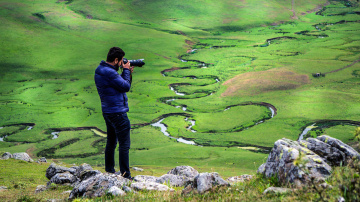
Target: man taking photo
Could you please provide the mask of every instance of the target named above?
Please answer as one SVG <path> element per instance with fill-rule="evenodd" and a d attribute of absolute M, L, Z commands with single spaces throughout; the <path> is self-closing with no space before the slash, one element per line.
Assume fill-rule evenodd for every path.
<path fill-rule="evenodd" d="M 106 172 L 119 174 L 128 179 L 132 179 L 129 167 L 130 132 L 131 127 L 130 122 L 127 116 L 127 112 L 129 111 L 128 104 L 128 99 L 126 93 L 130 90 L 131 84 L 131 74 L 134 68 L 130 66 L 130 62 L 124 64 L 123 57 L 125 56 L 125 52 L 120 47 L 112 47 L 108 53 L 106 61 L 102 61 L 95 71 L 95 75 L 94 78 L 98 93 L 100 97 L 103 115 L 107 128 L 107 140 L 105 152 L 105 170 Z M 119 160 L 120 172 L 115 172 L 115 159 L 114 155 L 117 142 L 119 142 Z M 120 75 L 117 71 L 122 67 L 122 72 Z"/>

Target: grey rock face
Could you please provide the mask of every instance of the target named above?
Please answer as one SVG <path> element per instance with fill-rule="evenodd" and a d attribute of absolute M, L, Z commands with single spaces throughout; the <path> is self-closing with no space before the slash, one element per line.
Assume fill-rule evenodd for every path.
<path fill-rule="evenodd" d="M 311 178 L 316 178 L 321 179 L 325 178 L 329 176 L 331 172 L 331 167 L 319 156 L 313 152 L 306 148 L 302 146 L 296 141 L 294 141 L 283 138 L 275 142 L 274 146 L 268 157 L 267 162 L 258 168 L 258 172 L 263 174 L 267 177 L 270 177 L 274 175 L 277 175 L 280 182 L 285 183 L 289 182 L 299 186 L 303 184 L 306 184 L 311 181 Z M 308 172 L 309 174 L 305 173 Z"/>
<path fill-rule="evenodd" d="M 58 173 L 63 173 L 68 172 L 74 175 L 75 175 L 77 170 L 74 168 L 70 168 L 64 167 L 57 165 L 54 163 L 53 163 L 47 168 L 45 176 L 50 180 L 52 177 Z"/>
<path fill-rule="evenodd" d="M 198 171 L 193 168 L 194 167 L 188 166 L 178 166 L 168 172 L 167 174 L 171 174 L 176 175 L 184 176 L 189 178 L 192 179 L 199 174 Z"/>
<path fill-rule="evenodd" d="M 0 191 L 3 191 L 9 189 L 5 186 L 0 186 Z"/>
<path fill-rule="evenodd" d="M 68 172 L 64 172 L 66 173 L 58 173 L 53 176 L 50 181 L 50 183 L 60 184 L 71 183 L 69 184 L 75 183 L 78 179 L 77 177 L 72 174 Z"/>
<path fill-rule="evenodd" d="M 6 152 L 2 155 L 1 159 L 6 160 L 10 158 L 13 158 L 13 155 L 11 153 L 7 152 Z"/>
<path fill-rule="evenodd" d="M 345 154 L 341 151 L 340 150 L 325 143 L 317 139 L 311 138 L 307 138 L 306 141 L 300 141 L 301 146 L 303 146 L 309 149 L 320 156 L 330 165 L 337 166 L 344 165 L 345 163 Z"/>
<path fill-rule="evenodd" d="M 136 190 L 149 190 L 164 191 L 168 191 L 169 189 L 169 187 L 165 185 L 154 182 L 136 182 L 131 184 L 131 188 L 135 189 Z"/>
<path fill-rule="evenodd" d="M 346 160 L 353 158 L 356 158 L 360 160 L 360 156 L 358 152 L 351 147 L 339 140 L 326 135 L 322 135 L 322 136 L 317 137 L 317 139 L 339 150 L 343 152 L 345 155 Z"/>
<path fill-rule="evenodd" d="M 132 167 L 133 170 L 142 172 L 144 170 L 142 168 L 134 167 Z"/>
<path fill-rule="evenodd" d="M 123 190 L 127 193 L 132 192 L 134 192 L 131 188 L 127 186 L 123 186 L 122 189 Z"/>
<path fill-rule="evenodd" d="M 121 187 L 129 183 L 129 180 L 119 175 L 107 173 L 102 173 L 88 178 L 82 181 L 76 185 L 70 194 L 69 198 L 70 200 L 75 198 L 76 197 L 99 197 L 105 194 L 107 190 L 114 186 Z"/>
<path fill-rule="evenodd" d="M 340 196 L 337 200 L 337 202 L 345 202 L 346 200 L 344 198 Z"/>
<path fill-rule="evenodd" d="M 81 176 L 90 171 L 93 171 L 93 168 L 88 164 L 85 163 L 81 164 L 78 168 L 77 166 L 76 173 L 75 175 L 80 178 L 81 178 Z"/>
<path fill-rule="evenodd" d="M 44 185 L 38 185 L 36 188 L 35 192 L 36 194 L 42 192 L 46 190 L 48 188 Z"/>
<path fill-rule="evenodd" d="M 137 182 L 156 182 L 156 178 L 157 179 L 155 176 L 143 175 L 138 175 L 134 177 L 134 181 Z"/>
<path fill-rule="evenodd" d="M 227 179 L 228 182 L 232 184 L 239 183 L 239 182 L 243 182 L 251 180 L 253 177 L 252 175 L 248 175 L 246 174 L 244 175 L 231 177 Z"/>
<path fill-rule="evenodd" d="M 169 183 L 171 187 L 172 186 L 175 186 L 180 187 L 178 186 L 183 186 L 192 179 L 189 178 L 184 176 L 170 174 L 166 174 L 156 179 L 156 182 L 159 183 L 163 184 L 164 183 Z"/>
<path fill-rule="evenodd" d="M 62 202 L 65 200 L 59 199 L 47 199 L 46 202 Z"/>
<path fill-rule="evenodd" d="M 196 188 L 199 193 L 203 193 L 211 189 L 216 186 L 230 186 L 230 184 L 221 178 L 218 174 L 219 173 L 212 172 L 214 173 L 201 173 L 197 175 L 194 179 L 193 184 L 193 188 Z"/>
<path fill-rule="evenodd" d="M 46 163 L 47 161 L 45 157 L 42 157 L 37 161 L 41 162 Z"/>
<path fill-rule="evenodd" d="M 86 170 L 84 172 L 83 170 L 80 174 L 80 179 L 83 180 L 87 179 L 87 178 L 97 175 L 102 173 L 98 170 L 89 170 L 91 171 Z"/>
<path fill-rule="evenodd" d="M 15 153 L 13 154 L 13 158 L 19 160 L 23 160 L 29 162 L 34 162 L 33 160 L 27 153 L 23 152 L 21 153 Z"/>
<path fill-rule="evenodd" d="M 111 187 L 108 191 L 108 193 L 110 193 L 114 196 L 123 196 L 127 194 L 122 190 L 119 188 L 115 186 Z"/>
<path fill-rule="evenodd" d="M 270 187 L 266 189 L 263 193 L 264 194 L 271 194 L 269 193 L 276 194 L 281 194 L 293 191 L 293 189 L 288 188 L 274 187 Z"/>
<path fill-rule="evenodd" d="M 272 150 L 268 157 L 267 162 L 258 168 L 258 172 L 263 174 L 267 177 L 277 175 L 280 182 L 283 183 L 289 182 L 297 185 L 308 184 L 313 179 L 317 182 L 321 183 L 324 179 L 330 175 L 331 171 L 330 165 L 334 166 L 345 165 L 347 161 L 353 158 L 360 159 L 359 153 L 349 146 L 337 139 L 324 135 L 315 138 L 309 138 L 305 141 L 294 141 L 282 138 L 284 139 L 276 141 Z"/>
<path fill-rule="evenodd" d="M 65 191 L 60 194 L 69 195 L 70 194 L 72 190 L 67 190 L 69 191 Z"/>

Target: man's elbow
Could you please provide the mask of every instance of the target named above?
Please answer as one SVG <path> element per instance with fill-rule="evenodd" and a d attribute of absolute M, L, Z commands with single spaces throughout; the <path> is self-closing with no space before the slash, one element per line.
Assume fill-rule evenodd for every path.
<path fill-rule="evenodd" d="M 129 92 L 131 87 L 130 83 L 129 85 L 126 85 L 124 89 L 125 92 Z"/>

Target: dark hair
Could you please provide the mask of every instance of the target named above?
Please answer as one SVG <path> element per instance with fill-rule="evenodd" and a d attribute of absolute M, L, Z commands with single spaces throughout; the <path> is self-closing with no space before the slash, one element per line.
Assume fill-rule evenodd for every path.
<path fill-rule="evenodd" d="M 116 59 L 114 58 L 118 58 L 118 60 L 121 60 L 125 55 L 125 53 L 121 48 L 117 47 L 114 47 L 110 48 L 110 49 L 107 56 L 107 62 L 112 62 Z"/>

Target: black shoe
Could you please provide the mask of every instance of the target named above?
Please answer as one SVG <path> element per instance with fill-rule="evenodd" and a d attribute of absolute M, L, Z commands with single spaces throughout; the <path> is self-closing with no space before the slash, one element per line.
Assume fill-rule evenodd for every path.
<path fill-rule="evenodd" d="M 134 177 L 133 177 L 129 176 L 131 177 L 127 177 L 125 178 L 131 181 L 134 181 Z"/>

